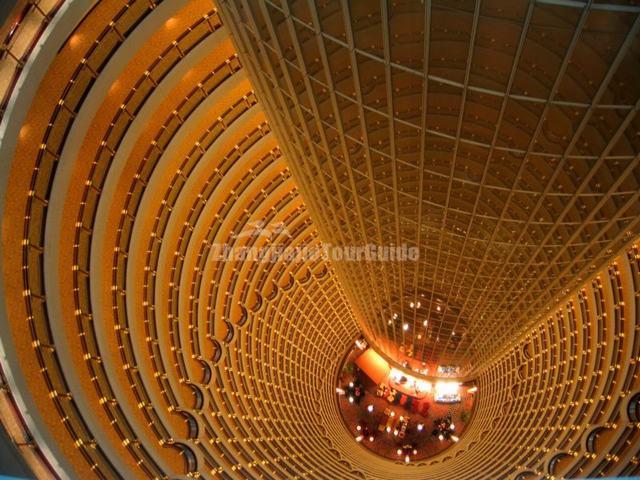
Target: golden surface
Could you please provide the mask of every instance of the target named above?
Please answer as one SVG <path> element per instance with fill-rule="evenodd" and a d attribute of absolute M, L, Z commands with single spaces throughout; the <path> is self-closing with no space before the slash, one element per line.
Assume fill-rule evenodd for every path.
<path fill-rule="evenodd" d="M 577 8 L 531 3 L 532 44 L 521 53 L 527 76 L 513 80 L 517 94 L 543 98 L 577 25 L 584 30 L 541 128 L 548 143 L 533 144 L 527 162 L 497 152 L 527 148 L 545 104 L 520 98 L 497 120 L 502 98 L 476 89 L 501 90 L 505 83 L 528 8 L 500 2 L 463 3 L 453 8 L 431 1 L 434 56 L 429 67 L 429 115 L 422 107 L 423 82 L 396 72 L 389 59 L 411 69 L 422 69 L 423 45 L 414 3 L 394 2 L 384 16 L 377 5 L 355 2 L 349 22 L 344 17 L 346 2 L 317 3 L 324 33 L 363 48 L 378 59 L 368 63 L 340 45 L 331 52 L 332 69 L 314 63 L 314 15 L 306 2 L 224 2 L 225 24 L 209 1 L 100 1 L 68 35 L 30 104 L 11 157 L 2 213 L 2 275 L 8 331 L 2 331 L 2 344 L 13 353 L 1 361 L 0 417 L 39 479 L 55 476 L 52 457 L 63 462 L 72 478 L 371 478 L 522 478 L 638 474 L 638 423 L 632 417 L 640 386 L 638 207 L 637 81 L 638 13 L 634 6 Z M 459 362 L 479 385 L 475 414 L 459 443 L 438 456 L 405 467 L 358 449 L 339 419 L 335 394 L 338 363 L 362 329 L 390 349 L 413 346 L 416 359 Z M 336 243 L 405 241 L 423 246 L 421 262 L 391 265 L 331 263 L 324 260 L 219 261 L 215 245 L 309 247 L 328 240 Z M 439 317 L 430 309 L 432 338 L 414 336 L 426 313 L 406 309 L 407 301 L 442 296 L 447 311 Z M 495 61 L 495 68 L 464 77 L 470 42 L 457 37 L 477 22 L 477 65 Z M 489 141 L 496 130 L 495 161 L 487 163 L 466 140 Z M 336 104 L 305 75 L 335 77 Z M 89 81 L 114 67 L 114 81 L 102 91 Z M 325 141 L 340 152 L 322 157 L 321 124 L 330 135 Z M 372 83 L 367 91 L 354 84 L 354 66 Z M 609 88 L 599 97 L 595 89 L 615 65 Z M 386 102 L 390 77 L 399 84 L 393 106 Z M 282 80 L 282 63 L 307 68 Z M 518 165 L 529 190 L 513 188 Z M 278 26 L 278 42 L 262 44 L 272 32 L 269 21 Z M 504 223 L 497 221 L 512 195 L 514 202 Z M 549 51 L 546 62 L 533 69 L 532 59 Z M 331 133 L 325 122 L 337 122 L 337 112 L 344 125 Z M 398 121 L 375 128 L 386 112 Z M 395 309 L 402 318 L 389 329 L 389 313 Z M 9 97 L 20 98 L 10 83 L 1 83 Z M 408 123 L 426 127 L 428 143 Z M 57 272 L 44 266 L 56 254 Z M 603 105 L 591 112 L 590 101 L 597 97 Z M 437 78 L 449 78 L 456 85 L 437 85 Z M 21 43 L 38 29 L 25 27 Z M 555 167 L 562 189 L 549 179 Z M 576 133 L 590 111 L 583 137 Z M 6 54 L 0 67 L 15 68 Z M 401 325 L 406 321 L 412 326 L 403 339 Z M 291 16 L 280 16 L 278 8 L 292 8 Z M 437 129 L 450 136 L 439 144 Z M 291 42 L 292 25 L 301 39 Z M 253 42 L 249 28 L 260 27 Z M 88 123 L 77 120 L 92 110 Z M 136 33 L 143 41 L 126 42 Z M 573 107 L 584 112 L 572 119 Z"/>

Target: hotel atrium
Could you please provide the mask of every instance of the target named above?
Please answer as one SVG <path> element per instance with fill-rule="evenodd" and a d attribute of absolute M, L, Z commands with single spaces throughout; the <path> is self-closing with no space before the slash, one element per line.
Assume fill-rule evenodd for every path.
<path fill-rule="evenodd" d="M 0 475 L 44 479 L 245 479 L 376 480 L 614 478 L 640 476 L 640 0 L 2 0 L 0 39 Z"/>

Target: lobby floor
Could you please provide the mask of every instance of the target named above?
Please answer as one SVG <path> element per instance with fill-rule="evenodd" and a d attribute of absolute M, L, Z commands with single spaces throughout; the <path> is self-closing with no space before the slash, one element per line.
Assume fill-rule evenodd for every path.
<path fill-rule="evenodd" d="M 444 451 L 455 442 L 446 439 L 442 441 L 432 434 L 435 418 L 450 417 L 455 427 L 454 434 L 461 439 L 471 415 L 474 403 L 474 395 L 466 392 L 466 388 L 461 388 L 461 402 L 452 404 L 436 403 L 430 393 L 425 400 L 429 403 L 429 409 L 426 416 L 412 411 L 400 405 L 393 405 L 384 398 L 376 395 L 377 385 L 352 362 L 360 352 L 355 350 L 348 355 L 337 386 L 343 388 L 351 382 L 359 382 L 363 385 L 364 395 L 358 403 L 350 403 L 346 395 L 339 395 L 338 404 L 345 424 L 355 439 L 362 432 L 357 430 L 358 425 L 364 426 L 375 435 L 373 441 L 363 437 L 360 445 L 377 454 L 390 459 L 404 462 L 404 454 L 398 455 L 398 449 L 406 445 L 411 445 L 418 453 L 410 455 L 411 462 L 427 459 Z M 400 439 L 391 432 L 379 432 L 378 425 L 386 423 L 388 417 L 384 413 L 387 408 L 394 412 L 397 418 L 401 417 L 410 418 L 404 438 Z M 421 432 L 417 427 L 421 422 L 424 426 Z M 368 411 L 368 405 L 373 405 L 373 412 Z"/>

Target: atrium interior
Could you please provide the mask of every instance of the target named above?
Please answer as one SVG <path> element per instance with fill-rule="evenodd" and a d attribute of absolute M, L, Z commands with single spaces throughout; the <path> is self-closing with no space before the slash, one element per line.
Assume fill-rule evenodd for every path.
<path fill-rule="evenodd" d="M 640 2 L 634 0 L 3 0 L 0 42 L 0 475 L 44 479 L 465 479 L 611 478 L 640 476 Z"/>

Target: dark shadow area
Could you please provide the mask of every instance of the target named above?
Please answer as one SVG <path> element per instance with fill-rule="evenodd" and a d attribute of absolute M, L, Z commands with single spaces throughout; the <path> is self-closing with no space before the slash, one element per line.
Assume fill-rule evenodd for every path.
<path fill-rule="evenodd" d="M 0 25 L 3 25 L 12 10 L 17 2 L 17 0 L 0 0 Z"/>
<path fill-rule="evenodd" d="M 22 478 L 26 478 L 30 479 L 35 478 L 25 463 L 20 453 L 9 437 L 3 425 L 0 424 L 0 476 L 4 475 Z"/>

